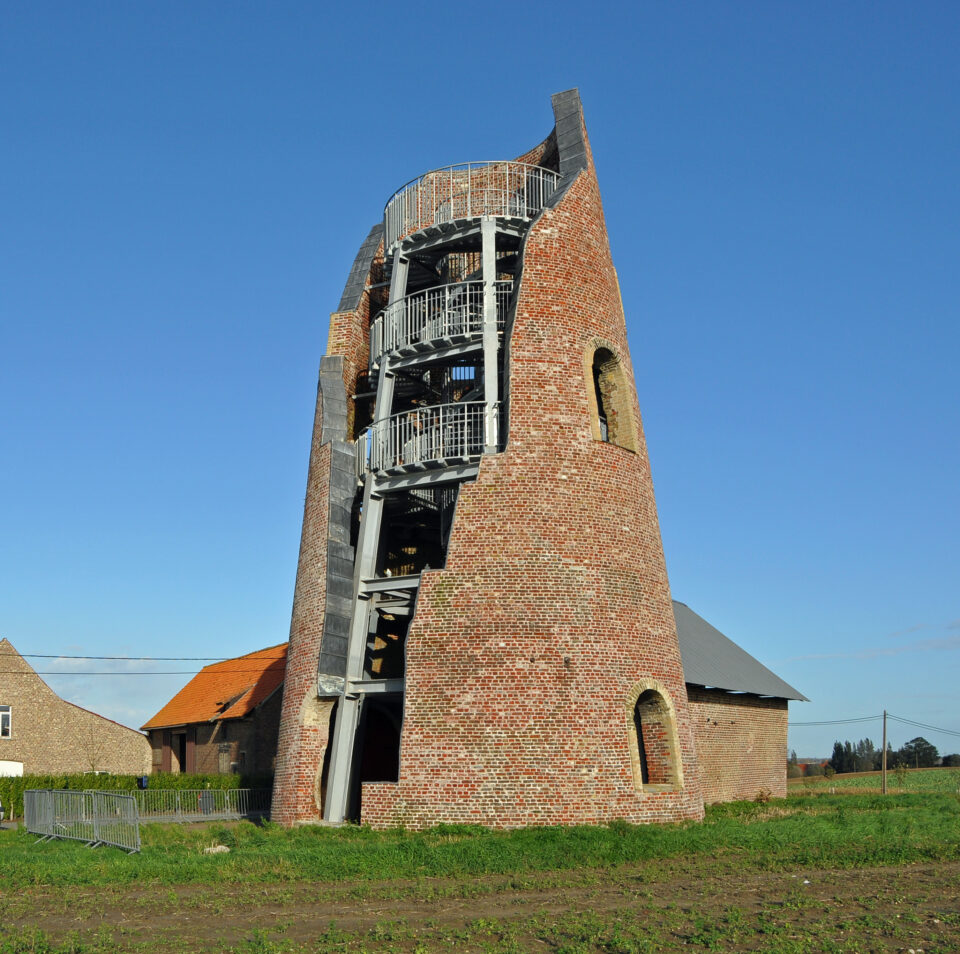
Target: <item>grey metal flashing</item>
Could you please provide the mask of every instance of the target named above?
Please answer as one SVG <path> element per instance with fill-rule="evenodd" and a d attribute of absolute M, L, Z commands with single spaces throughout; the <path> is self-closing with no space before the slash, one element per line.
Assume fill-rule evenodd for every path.
<path fill-rule="evenodd" d="M 347 405 L 345 385 L 343 379 L 344 357 L 340 355 L 326 355 L 321 358 L 319 373 L 319 388 L 321 400 L 322 415 L 320 444 L 346 441 L 347 432 Z"/>
<path fill-rule="evenodd" d="M 561 191 L 565 185 L 573 180 L 578 172 L 587 168 L 587 155 L 586 144 L 583 134 L 583 120 L 582 105 L 577 88 L 552 95 L 558 153 L 558 165 L 562 180 Z"/>
<path fill-rule="evenodd" d="M 784 681 L 683 603 L 673 600 L 673 607 L 685 680 L 689 684 L 728 691 L 802 701 L 809 701 L 804 695 Z"/>
<path fill-rule="evenodd" d="M 372 227 L 357 254 L 350 271 L 337 311 L 344 312 L 356 310 L 359 306 L 374 257 L 383 237 L 384 228 L 382 221 Z"/>
<path fill-rule="evenodd" d="M 330 444 L 330 456 L 325 587 L 325 611 L 318 662 L 318 674 L 322 685 L 343 677 L 346 671 L 347 638 L 353 607 L 353 581 L 354 551 L 350 544 L 350 528 L 354 495 L 356 490 L 355 455 L 353 445 L 347 441 L 347 402 L 343 378 L 344 358 L 338 354 L 321 358 L 319 381 L 321 408 L 321 444 Z"/>

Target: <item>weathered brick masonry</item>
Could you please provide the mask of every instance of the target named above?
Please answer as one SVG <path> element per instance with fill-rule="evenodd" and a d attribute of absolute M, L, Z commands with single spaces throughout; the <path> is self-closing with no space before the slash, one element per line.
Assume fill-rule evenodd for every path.
<path fill-rule="evenodd" d="M 763 698 L 747 695 L 732 695 L 723 691 L 689 687 L 688 696 L 697 744 L 704 801 L 709 804 L 744 799 L 753 799 L 763 790 L 777 797 L 786 797 L 785 757 L 788 715 L 787 700 L 782 698 Z"/>

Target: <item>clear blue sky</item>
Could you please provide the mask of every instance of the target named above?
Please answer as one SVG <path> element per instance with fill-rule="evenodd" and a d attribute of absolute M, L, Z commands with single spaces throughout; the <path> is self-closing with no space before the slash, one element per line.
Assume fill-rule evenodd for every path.
<path fill-rule="evenodd" d="M 435 4 L 185 3 L 5 3 L 0 6 L 0 631 L 23 653 L 224 657 L 287 639 L 317 374 L 328 325 L 356 250 L 393 190 L 425 169 L 458 161 L 514 157 L 551 130 L 550 93 L 580 87 L 623 293 L 673 593 L 814 700 L 790 706 L 792 721 L 813 721 L 892 713 L 960 732 L 960 400 L 958 394 L 960 275 L 960 5 L 953 3 L 564 3 L 540 4 Z M 129 674 L 188 665 L 33 661 L 39 670 L 117 670 L 129 675 L 49 677 L 65 698 L 139 726 L 189 677 Z M 792 728 L 790 743 L 802 755 L 829 754 L 834 738 L 880 737 L 880 724 Z M 960 738 L 922 732 L 943 751 L 960 751 Z M 892 725 L 895 746 L 922 731 Z"/>

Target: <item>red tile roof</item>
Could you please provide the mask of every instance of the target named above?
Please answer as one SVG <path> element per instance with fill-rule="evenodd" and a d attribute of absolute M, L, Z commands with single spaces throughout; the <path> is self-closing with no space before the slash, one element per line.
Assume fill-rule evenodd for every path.
<path fill-rule="evenodd" d="M 279 645 L 206 666 L 155 715 L 142 728 L 146 730 L 243 717 L 251 712 L 284 682 L 288 642 Z"/>

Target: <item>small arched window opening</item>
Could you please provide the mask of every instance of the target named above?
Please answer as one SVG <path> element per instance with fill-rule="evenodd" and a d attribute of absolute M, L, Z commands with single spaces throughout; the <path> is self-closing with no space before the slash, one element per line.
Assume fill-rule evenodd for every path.
<path fill-rule="evenodd" d="M 630 727 L 631 757 L 635 787 L 640 791 L 645 790 L 665 791 L 676 790 L 682 787 L 682 772 L 674 710 L 665 696 L 656 689 L 647 686 L 637 686 L 636 700 L 632 708 L 632 723 Z"/>
<path fill-rule="evenodd" d="M 589 389 L 593 414 L 592 427 L 594 439 L 620 446 L 636 452 L 636 429 L 632 409 L 631 391 L 620 358 L 611 348 L 599 344 L 589 357 L 588 372 Z"/>

